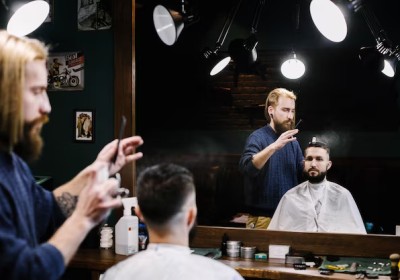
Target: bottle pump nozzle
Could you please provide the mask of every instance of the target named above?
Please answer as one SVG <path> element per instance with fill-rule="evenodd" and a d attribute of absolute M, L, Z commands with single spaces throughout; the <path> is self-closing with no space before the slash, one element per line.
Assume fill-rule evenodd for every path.
<path fill-rule="evenodd" d="M 130 197 L 126 198 L 122 198 L 123 207 L 124 209 L 123 214 L 124 216 L 128 216 L 132 215 L 132 207 L 136 207 L 137 205 L 137 197 Z"/>

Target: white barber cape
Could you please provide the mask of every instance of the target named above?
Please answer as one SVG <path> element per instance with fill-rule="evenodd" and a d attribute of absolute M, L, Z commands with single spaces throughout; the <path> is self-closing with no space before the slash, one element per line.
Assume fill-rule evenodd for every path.
<path fill-rule="evenodd" d="M 357 206 L 350 192 L 345 188 L 333 182 L 327 181 L 326 179 L 322 182 L 317 184 L 313 184 L 308 181 L 304 182 L 289 190 L 281 199 L 273 216 L 267 230 L 303 231 L 310 232 L 352 233 L 366 233 L 365 227 L 361 216 Z"/>

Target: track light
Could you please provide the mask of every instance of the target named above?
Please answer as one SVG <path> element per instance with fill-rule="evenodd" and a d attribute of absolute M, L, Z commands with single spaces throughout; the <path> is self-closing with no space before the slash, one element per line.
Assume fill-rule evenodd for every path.
<path fill-rule="evenodd" d="M 340 42 L 344 40 L 347 34 L 347 26 L 346 21 L 344 15 L 338 6 L 329 0 L 312 0 L 310 4 L 310 11 L 312 19 L 318 30 L 328 39 L 334 42 Z"/>
<path fill-rule="evenodd" d="M 368 7 L 366 4 L 361 2 L 361 3 L 356 11 L 361 11 L 362 15 L 370 30 L 377 43 L 375 47 L 365 47 L 360 49 L 360 53 L 359 57 L 362 62 L 368 66 L 373 67 L 384 74 L 389 77 L 394 77 L 396 73 L 396 68 L 397 64 L 400 59 L 400 49 L 399 45 L 395 46 L 391 40 L 388 37 L 386 33 L 380 25 L 377 19 L 372 11 Z"/>
<path fill-rule="evenodd" d="M 222 71 L 229 63 L 231 59 L 231 55 L 223 55 L 219 53 L 219 50 L 222 46 L 228 33 L 234 19 L 242 1 L 243 0 L 237 0 L 236 5 L 232 6 L 232 7 L 225 21 L 218 38 L 215 45 L 215 47 L 212 51 L 210 48 L 206 48 L 202 53 L 205 65 L 210 75 L 215 75 Z"/>
<path fill-rule="evenodd" d="M 171 46 L 177 41 L 179 36 L 184 28 L 195 22 L 197 18 L 194 13 L 189 11 L 186 1 L 182 0 L 180 6 L 181 10 L 177 11 L 172 9 L 169 9 L 162 5 L 158 5 L 154 7 L 153 14 L 153 21 L 157 34 L 164 44 Z"/>
<path fill-rule="evenodd" d="M 360 49 L 359 57 L 365 66 L 374 71 L 379 71 L 389 77 L 393 77 L 396 73 L 397 64 L 400 56 L 400 52 L 397 47 L 391 54 L 382 54 L 377 47 L 364 47 Z"/>
<path fill-rule="evenodd" d="M 389 59 L 384 59 L 384 67 L 382 71 L 381 72 L 387 76 L 390 77 L 394 77 L 396 70 L 397 60 L 393 58 Z"/>
<path fill-rule="evenodd" d="M 217 52 L 216 50 L 212 51 L 211 49 L 207 48 L 203 51 L 203 55 L 206 60 L 207 65 L 207 69 L 209 69 L 209 75 L 213 76 L 217 74 L 223 70 L 229 63 L 232 57 L 228 56 L 224 56 Z"/>
<path fill-rule="evenodd" d="M 297 79 L 303 76 L 305 72 L 305 66 L 303 62 L 301 60 L 297 59 L 295 52 L 293 50 L 292 55 L 292 56 L 281 65 L 281 71 L 284 76 L 289 79 Z"/>
<path fill-rule="evenodd" d="M 257 60 L 258 55 L 256 49 L 258 42 L 257 35 L 256 37 L 258 23 L 261 15 L 262 9 L 265 3 L 265 0 L 259 0 L 255 9 L 251 27 L 251 35 L 246 39 L 236 39 L 231 41 L 228 49 L 231 56 L 236 65 L 237 71 L 245 71 L 251 68 L 251 67 Z"/>
<path fill-rule="evenodd" d="M 44 22 L 48 15 L 50 9 L 49 5 L 46 1 L 40 0 L 36 0 L 23 3 L 19 3 L 19 5 L 10 7 L 11 11 L 15 11 L 9 20 L 7 26 L 7 30 L 8 32 L 17 36 L 24 36 L 34 31 Z"/>
<path fill-rule="evenodd" d="M 241 70 L 250 68 L 249 67 L 257 61 L 257 57 L 258 57 L 257 53 L 256 48 L 258 41 L 254 33 L 250 37 L 245 40 L 243 39 L 235 39 L 231 41 L 228 50 L 230 55 L 235 63 L 237 68 Z"/>

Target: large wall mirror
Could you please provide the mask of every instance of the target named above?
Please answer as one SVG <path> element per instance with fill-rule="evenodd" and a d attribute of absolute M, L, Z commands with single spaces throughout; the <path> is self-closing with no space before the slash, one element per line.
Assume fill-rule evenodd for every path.
<path fill-rule="evenodd" d="M 391 79 L 363 65 L 357 56 L 361 47 L 374 46 L 376 42 L 361 14 L 348 11 L 348 35 L 342 43 L 334 43 L 324 38 L 318 31 L 310 18 L 309 1 L 277 0 L 266 1 L 259 21 L 257 35 L 259 42 L 257 46 L 258 58 L 255 67 L 237 70 L 233 61 L 219 74 L 211 77 L 205 74 L 200 54 L 205 47 L 214 47 L 233 1 L 193 1 L 199 13 L 199 20 L 183 30 L 175 44 L 171 46 L 165 45 L 156 34 L 153 22 L 153 10 L 158 1 L 138 0 L 136 4 L 136 131 L 146 140 L 143 149 L 145 157 L 137 163 L 138 171 L 146 165 L 167 160 L 185 164 L 195 172 L 198 188 L 199 223 L 209 225 L 230 225 L 230 218 L 240 211 L 242 200 L 242 179 L 237 169 L 239 157 L 247 136 L 255 129 L 265 124 L 263 113 L 266 94 L 275 87 L 284 87 L 292 90 L 298 95 L 297 118 L 303 119 L 298 138 L 303 148 L 313 135 L 322 138 L 331 144 L 333 165 L 327 179 L 337 182 L 351 191 L 359 207 L 364 220 L 375 225 L 371 233 L 395 234 L 395 224 L 400 224 L 397 208 L 400 192 L 397 175 L 400 170 L 400 86 L 399 73 Z M 387 0 L 380 2 L 372 1 L 368 2 L 385 31 L 394 43 L 400 44 L 400 32 L 396 29 L 399 24 L 396 13 L 400 8 L 398 0 Z M 220 52 L 227 53 L 230 42 L 237 38 L 247 38 L 251 30 L 253 13 L 258 1 L 243 1 Z M 280 72 L 280 66 L 284 59 L 295 48 L 297 54 L 303 58 L 307 68 L 304 76 L 296 81 L 284 78 Z M 299 8 L 297 30 L 293 19 L 297 3 Z"/>

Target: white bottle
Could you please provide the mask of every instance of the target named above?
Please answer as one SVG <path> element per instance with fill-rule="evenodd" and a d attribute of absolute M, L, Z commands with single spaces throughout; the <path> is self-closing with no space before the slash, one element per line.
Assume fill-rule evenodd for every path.
<path fill-rule="evenodd" d="M 115 253 L 123 255 L 130 255 L 138 252 L 138 227 L 139 221 L 137 216 L 132 216 L 132 207 L 137 206 L 137 197 L 130 197 L 128 198 L 122 198 L 122 201 L 124 209 L 124 215 L 120 218 L 115 227 Z"/>

